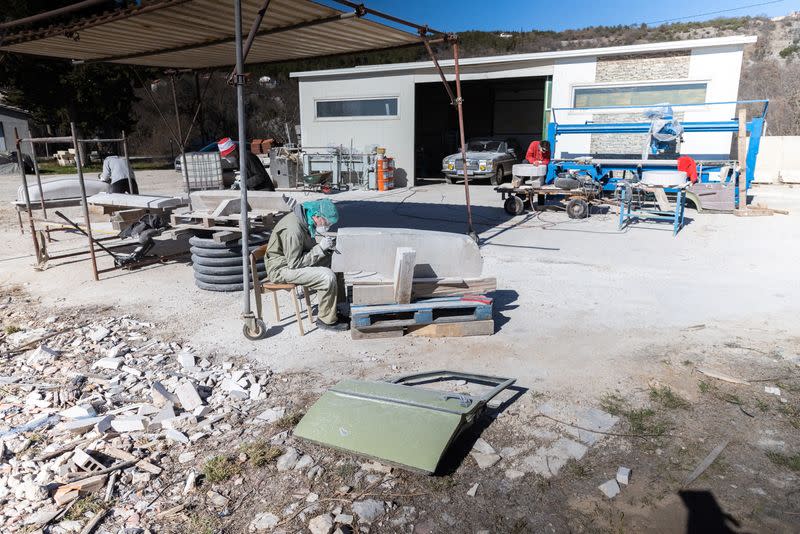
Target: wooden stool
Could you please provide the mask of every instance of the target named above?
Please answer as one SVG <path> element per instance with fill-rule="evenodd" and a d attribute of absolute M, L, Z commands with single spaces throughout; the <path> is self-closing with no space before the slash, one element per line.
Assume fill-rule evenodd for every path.
<path fill-rule="evenodd" d="M 296 288 L 301 286 L 303 291 L 306 307 L 306 313 L 309 324 L 309 328 L 313 328 L 313 321 L 309 293 L 306 287 L 288 283 L 279 283 L 263 282 L 261 285 L 261 293 L 267 293 L 271 294 L 274 306 L 275 316 L 276 323 L 281 321 L 279 306 L 277 295 L 278 291 L 287 291 L 290 295 L 294 304 L 296 318 L 301 337 L 305 332 L 302 324 L 301 307 L 300 302 L 302 298 L 297 295 Z"/>
<path fill-rule="evenodd" d="M 262 300 L 261 295 L 267 293 L 271 294 L 274 306 L 275 316 L 276 323 L 281 321 L 277 293 L 280 291 L 288 291 L 294 304 L 296 320 L 302 337 L 305 333 L 302 322 L 300 299 L 297 295 L 296 288 L 302 287 L 307 311 L 307 316 L 309 323 L 309 327 L 313 329 L 314 324 L 312 314 L 309 292 L 307 288 L 290 283 L 274 283 L 266 281 L 259 283 L 254 283 L 253 285 L 256 307 L 256 317 L 262 321 Z M 252 280 L 259 280 L 259 274 L 257 268 L 257 262 L 265 257 L 267 245 L 263 245 L 250 253 L 250 263 Z"/>

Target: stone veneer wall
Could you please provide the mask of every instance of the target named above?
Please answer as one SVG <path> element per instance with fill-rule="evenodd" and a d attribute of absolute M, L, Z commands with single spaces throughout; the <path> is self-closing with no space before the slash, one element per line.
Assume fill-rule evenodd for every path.
<path fill-rule="evenodd" d="M 689 79 L 690 51 L 676 51 L 654 54 L 645 54 L 599 57 L 597 61 L 595 83 L 679 79 Z M 591 154 L 624 154 L 637 155 L 641 154 L 646 137 L 641 134 L 622 134 L 618 135 L 598 134 L 591 137 Z M 625 122 L 646 120 L 639 114 L 595 115 L 593 120 L 597 123 Z"/>

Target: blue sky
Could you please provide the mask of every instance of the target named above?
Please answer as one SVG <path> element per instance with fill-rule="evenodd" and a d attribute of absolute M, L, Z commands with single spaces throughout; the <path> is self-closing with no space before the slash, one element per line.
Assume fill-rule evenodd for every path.
<path fill-rule="evenodd" d="M 608 25 L 650 23 L 666 19 L 681 18 L 685 20 L 705 20 L 721 16 L 765 15 L 772 17 L 785 14 L 800 9 L 800 0 L 783 0 L 776 2 L 765 0 L 671 0 L 667 1 L 649 0 L 630 1 L 598 0 L 559 0 L 551 2 L 540 1 L 498 0 L 361 0 L 369 7 L 415 22 L 426 24 L 441 31 L 488 30 L 558 30 L 598 25 Z M 713 15 L 707 13 L 735 8 L 749 6 L 744 8 Z"/>

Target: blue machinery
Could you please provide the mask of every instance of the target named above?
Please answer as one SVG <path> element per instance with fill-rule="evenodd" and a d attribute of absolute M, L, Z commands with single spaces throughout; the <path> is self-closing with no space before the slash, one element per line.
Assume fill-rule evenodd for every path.
<path fill-rule="evenodd" d="M 676 170 L 677 160 L 651 159 L 614 159 L 576 158 L 551 160 L 545 183 L 553 183 L 559 173 L 574 170 L 587 175 L 601 184 L 604 191 L 615 191 L 619 181 L 625 177 L 634 176 L 641 177 L 641 172 L 649 170 Z M 711 161 L 697 160 L 698 182 L 686 188 L 685 199 L 693 203 L 699 212 L 704 209 L 727 211 L 734 210 L 738 202 L 738 190 L 739 168 L 735 161 Z M 650 108 L 660 108 L 664 105 L 650 106 L 611 106 L 591 108 L 553 108 L 547 130 L 547 138 L 551 145 L 551 153 L 555 153 L 559 137 L 564 135 L 585 134 L 651 134 L 652 122 L 606 123 L 587 122 L 575 124 L 559 123 L 557 119 L 558 112 L 569 112 L 590 113 L 595 110 L 628 112 Z M 746 185 L 748 189 L 753 179 L 761 137 L 764 131 L 768 100 L 738 101 L 675 105 L 676 108 L 705 108 L 710 106 L 760 104 L 760 112 L 745 123 L 749 139 L 745 169 Z M 684 132 L 739 132 L 739 121 L 734 117 L 727 120 L 712 121 L 682 122 Z M 667 193 L 677 194 L 679 190 L 666 188 Z"/>

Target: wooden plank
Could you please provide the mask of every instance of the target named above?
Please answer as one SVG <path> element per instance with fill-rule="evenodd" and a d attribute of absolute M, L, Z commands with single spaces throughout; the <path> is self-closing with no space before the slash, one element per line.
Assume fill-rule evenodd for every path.
<path fill-rule="evenodd" d="M 376 330 L 367 332 L 355 328 L 351 328 L 351 337 L 353 340 L 374 339 L 380 339 L 402 337 L 404 333 L 403 327 L 397 328 Z"/>
<path fill-rule="evenodd" d="M 230 241 L 236 240 L 241 238 L 241 231 L 219 231 L 212 235 L 213 240 L 218 243 L 226 243 Z"/>
<path fill-rule="evenodd" d="M 393 282 L 393 302 L 400 304 L 407 304 L 411 302 L 411 295 L 412 289 L 414 268 L 416 263 L 416 252 L 413 248 L 405 247 L 397 247 L 396 253 Z"/>
<path fill-rule="evenodd" d="M 496 278 L 492 277 L 484 278 L 462 279 L 420 279 L 414 278 L 412 285 L 412 300 L 437 297 L 472 295 L 482 295 L 496 290 L 497 286 Z M 387 281 L 362 283 L 355 280 L 352 285 L 352 305 L 375 305 L 392 303 L 394 298 L 394 288 L 392 283 Z"/>
<path fill-rule="evenodd" d="M 483 335 L 492 335 L 494 332 L 494 320 L 490 319 L 488 320 L 472 321 L 448 323 L 437 323 L 421 326 L 408 327 L 408 334 L 413 336 L 437 338 L 446 337 L 461 337 Z"/>
<path fill-rule="evenodd" d="M 740 109 L 738 116 L 738 158 L 740 166 L 739 183 L 739 202 L 738 209 L 741 211 L 747 211 L 747 191 L 746 168 L 747 143 L 746 120 L 746 109 Z"/>

